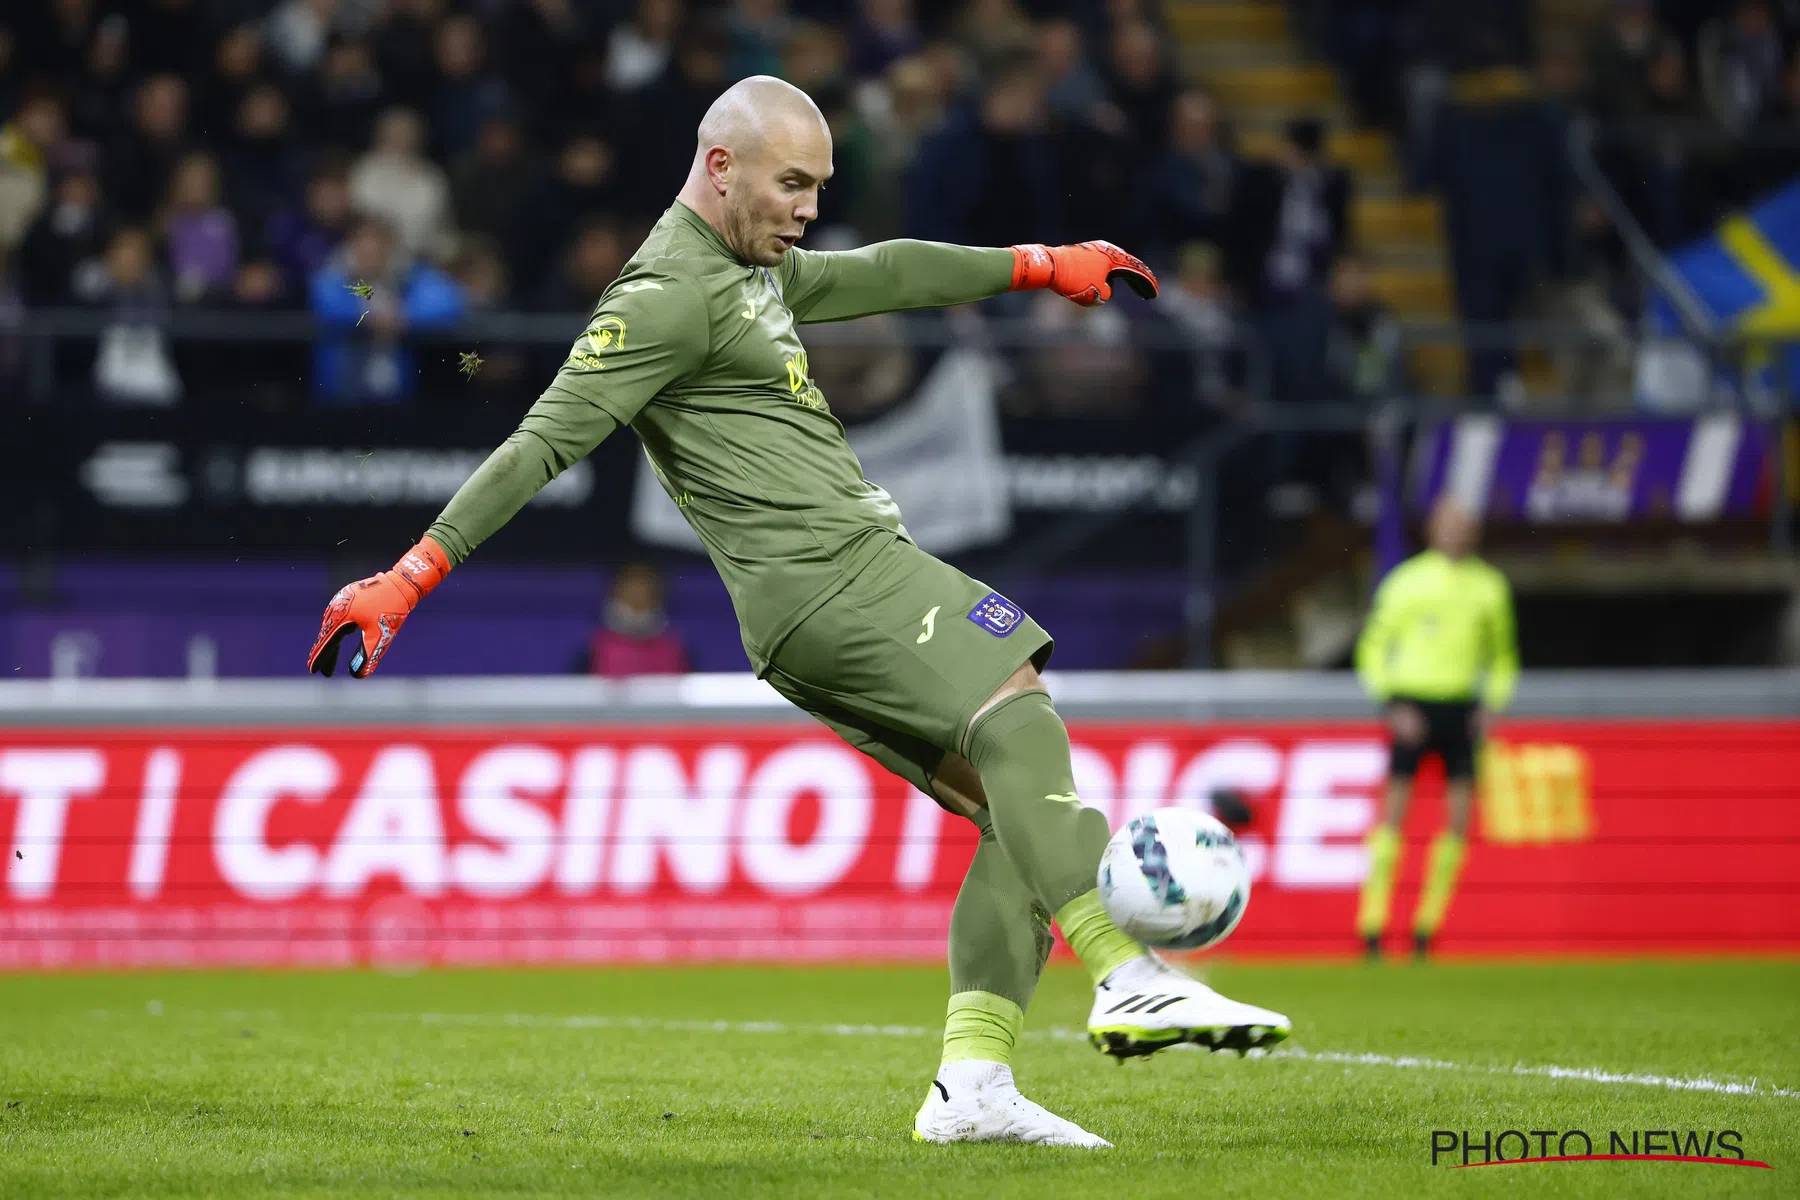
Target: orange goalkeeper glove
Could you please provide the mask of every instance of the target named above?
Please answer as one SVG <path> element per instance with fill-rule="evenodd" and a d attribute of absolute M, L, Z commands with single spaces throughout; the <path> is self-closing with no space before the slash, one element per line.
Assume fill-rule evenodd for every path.
<path fill-rule="evenodd" d="M 1107 301 L 1113 294 L 1112 281 L 1120 277 L 1143 299 L 1154 299 L 1159 292 L 1155 274 L 1140 260 L 1107 241 L 1090 241 L 1071 246 L 1017 245 L 1011 247 L 1015 259 L 1011 290 L 1050 289 L 1080 305 L 1091 306 Z"/>
<path fill-rule="evenodd" d="M 362 679 L 373 673 L 404 621 L 418 602 L 446 576 L 452 567 L 441 545 L 426 535 L 389 570 L 348 585 L 337 592 L 326 609 L 320 631 L 307 660 L 309 671 L 330 676 L 334 671 L 342 644 L 360 633 L 359 643 L 349 659 L 350 675 Z"/>

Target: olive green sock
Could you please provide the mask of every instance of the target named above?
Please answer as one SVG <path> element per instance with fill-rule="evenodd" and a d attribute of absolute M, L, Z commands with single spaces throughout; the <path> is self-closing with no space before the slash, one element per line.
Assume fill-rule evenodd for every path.
<path fill-rule="evenodd" d="M 1144 953 L 1143 948 L 1116 927 L 1101 905 L 1096 888 L 1098 865 L 1110 833 L 1103 815 L 1081 805 L 1074 789 L 1067 730 L 1045 692 L 1030 691 L 1004 699 L 973 725 L 968 740 L 968 757 L 980 775 L 997 844 L 1044 911 L 1055 913 L 1065 938 L 1098 984 L 1116 967 Z"/>
<path fill-rule="evenodd" d="M 1053 943 L 1049 913 L 1043 909 L 1000 848 L 986 811 L 980 811 L 972 818 L 982 834 L 952 911 L 949 934 L 949 972 L 952 993 L 991 993 L 1011 1001 L 1022 1009 L 1028 1005 Z"/>

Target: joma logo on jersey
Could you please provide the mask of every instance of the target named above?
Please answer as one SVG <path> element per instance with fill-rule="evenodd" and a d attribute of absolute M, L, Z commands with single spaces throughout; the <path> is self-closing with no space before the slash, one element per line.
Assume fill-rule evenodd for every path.
<path fill-rule="evenodd" d="M 808 354 L 804 349 L 785 361 L 788 386 L 796 401 L 807 407 L 817 409 L 825 407 L 825 399 L 821 390 L 810 381 Z"/>
<path fill-rule="evenodd" d="M 1589 789 L 1590 765 L 1586 752 L 1568 744 L 1515 744 L 1494 740 L 1484 747 L 1480 769 L 1482 826 L 1486 839 L 1499 844 L 1537 844 L 1590 840 L 1595 828 Z"/>
<path fill-rule="evenodd" d="M 626 332 L 626 322 L 617 316 L 603 316 L 590 325 L 576 342 L 570 356 L 571 363 L 597 370 L 606 369 L 601 356 L 610 350 L 623 350 Z"/>

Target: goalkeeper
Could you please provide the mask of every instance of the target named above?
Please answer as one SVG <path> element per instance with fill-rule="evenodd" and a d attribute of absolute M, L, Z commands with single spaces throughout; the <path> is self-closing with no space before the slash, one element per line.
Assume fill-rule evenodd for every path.
<path fill-rule="evenodd" d="M 1475 520 L 1456 500 L 1445 497 L 1434 506 L 1427 525 L 1430 548 L 1397 567 L 1382 581 L 1356 651 L 1356 667 L 1365 687 L 1383 706 L 1392 741 L 1385 816 L 1368 837 L 1369 866 L 1357 917 L 1357 930 L 1371 959 L 1380 956 L 1402 844 L 1401 833 L 1418 767 L 1425 754 L 1436 753 L 1444 763 L 1449 824 L 1432 843 L 1412 929 L 1415 955 L 1424 958 L 1445 917 L 1463 861 L 1474 794 L 1477 752 L 1491 715 L 1506 707 L 1516 682 L 1518 666 L 1510 592 L 1505 577 L 1473 553 L 1480 530 Z"/>
<path fill-rule="evenodd" d="M 752 77 L 729 88 L 704 115 L 689 176 L 679 195 L 599 302 L 559 373 L 512 434 L 460 489 L 422 539 L 389 571 L 343 588 L 330 603 L 308 666 L 329 675 L 345 641 L 355 677 L 373 672 L 412 607 L 552 479 L 625 424 L 638 435 L 662 484 L 705 545 L 731 596 L 755 672 L 854 746 L 979 828 L 979 845 L 952 913 L 949 943 L 951 989 L 941 1065 L 914 1125 L 922 1141 L 1001 1140 L 1095 1147 L 1109 1144 L 1020 1096 L 1009 1060 L 1050 946 L 1052 916 L 1097 985 L 1089 1037 L 1109 1054 L 1137 1056 L 1182 1042 L 1242 1050 L 1282 1039 L 1287 1018 L 1229 1000 L 1166 966 L 1112 925 L 1094 889 L 1107 823 L 1076 799 L 1067 733 L 1038 674 L 1051 653 L 1051 637 L 1005 597 L 918 549 L 887 492 L 867 480 L 810 372 L 796 326 L 896 310 L 962 304 L 1015 289 L 1049 289 L 1085 306 L 1108 300 L 1116 278 L 1151 298 L 1157 283 L 1141 262 L 1107 243 L 981 249 L 899 240 L 839 254 L 795 250 L 832 168 L 830 130 L 807 95 L 772 77 Z"/>

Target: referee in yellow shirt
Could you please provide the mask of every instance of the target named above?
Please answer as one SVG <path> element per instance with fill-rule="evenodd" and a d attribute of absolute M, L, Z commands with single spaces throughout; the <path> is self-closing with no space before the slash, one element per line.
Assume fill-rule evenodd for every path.
<path fill-rule="evenodd" d="M 1504 709 L 1516 684 L 1518 664 L 1510 590 L 1503 575 L 1473 553 L 1480 533 L 1477 522 L 1457 501 L 1444 497 L 1433 508 L 1427 525 L 1429 548 L 1398 566 L 1380 584 L 1356 651 L 1356 668 L 1365 688 L 1381 704 L 1391 735 L 1391 756 L 1384 817 L 1367 839 L 1369 866 L 1357 918 L 1357 931 L 1371 957 L 1379 957 L 1388 919 L 1394 879 L 1402 852 L 1401 832 L 1418 766 L 1425 755 L 1435 753 L 1442 758 L 1447 779 L 1448 827 L 1434 839 L 1413 924 L 1414 953 L 1423 958 L 1443 921 L 1462 865 L 1474 793 L 1477 751 L 1491 715 Z"/>

